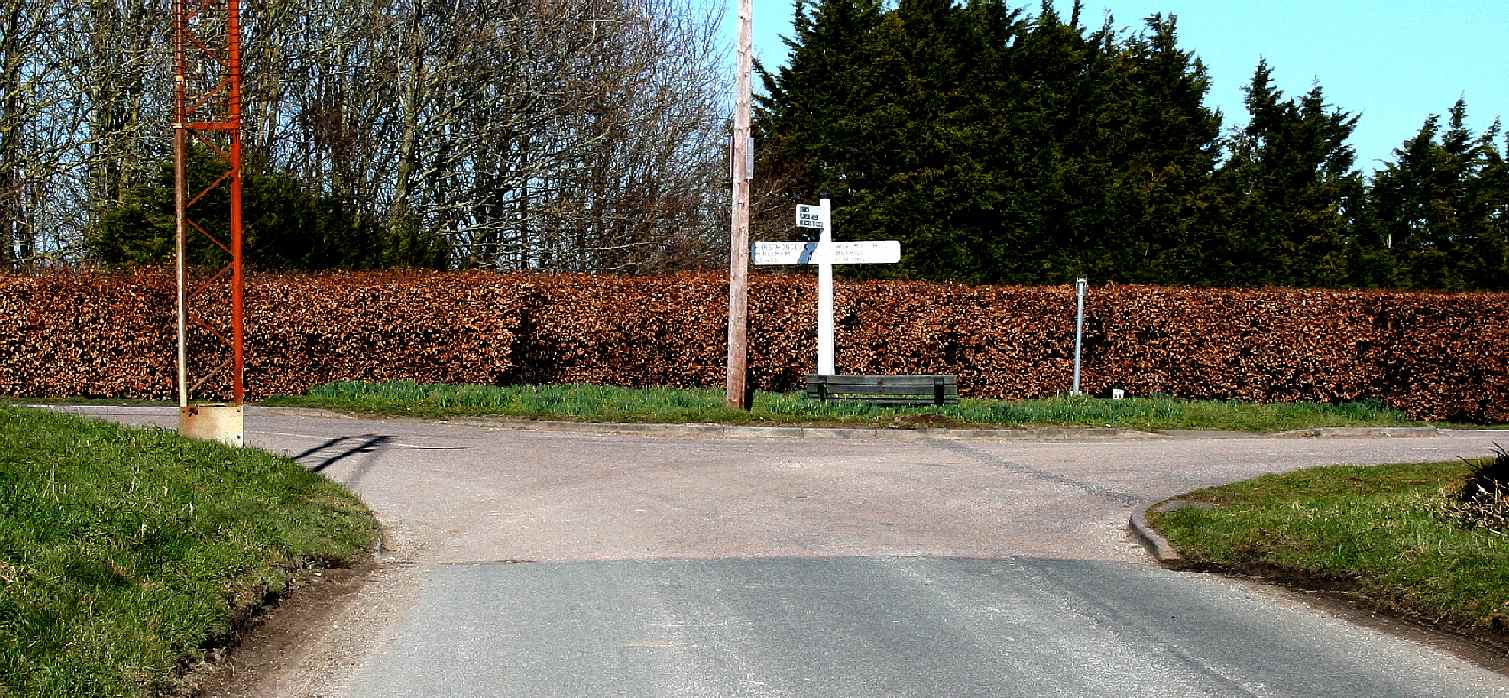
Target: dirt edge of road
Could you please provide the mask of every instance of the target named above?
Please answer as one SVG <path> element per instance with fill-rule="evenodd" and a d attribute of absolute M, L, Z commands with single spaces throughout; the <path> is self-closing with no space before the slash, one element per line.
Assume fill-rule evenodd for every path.
<path fill-rule="evenodd" d="M 303 571 L 290 580 L 289 591 L 272 605 L 266 606 L 236 629 L 231 645 L 211 651 L 205 661 L 187 672 L 177 696 L 228 696 L 255 695 L 257 687 L 270 672 L 278 671 L 287 664 L 297 648 L 305 646 L 319 635 L 340 612 L 353 602 L 369 579 L 382 568 L 382 563 L 374 558 L 369 558 L 354 567 Z"/>

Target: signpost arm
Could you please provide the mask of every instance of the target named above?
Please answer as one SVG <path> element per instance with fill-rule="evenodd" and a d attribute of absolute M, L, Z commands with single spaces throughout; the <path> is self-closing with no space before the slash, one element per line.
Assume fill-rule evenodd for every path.
<path fill-rule="evenodd" d="M 818 361 L 817 374 L 822 375 L 835 375 L 834 308 L 834 294 L 832 238 L 831 201 L 824 197 L 819 204 L 822 214 L 822 224 L 820 240 L 817 253 L 819 265 L 818 296 Z"/>
<path fill-rule="evenodd" d="M 747 166 L 752 102 L 752 0 L 739 0 L 738 18 L 739 26 L 737 57 L 736 106 L 731 161 L 733 203 L 730 248 L 729 322 L 727 336 L 727 368 L 726 405 L 734 409 L 748 409 L 747 362 L 747 291 L 750 248 L 749 240 L 750 176 Z"/>

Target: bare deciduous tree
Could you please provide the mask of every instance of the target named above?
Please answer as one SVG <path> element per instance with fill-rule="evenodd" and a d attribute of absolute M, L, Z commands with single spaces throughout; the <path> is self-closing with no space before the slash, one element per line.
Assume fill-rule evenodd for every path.
<path fill-rule="evenodd" d="M 353 226 L 379 229 L 388 264 L 443 260 L 452 267 L 647 272 L 714 263 L 724 252 L 718 244 L 726 184 L 726 87 L 717 31 L 720 16 L 688 0 L 244 0 L 244 142 L 247 166 L 287 172 L 341 211 Z M 0 230 L 0 265 L 33 255 L 44 228 L 52 255 L 79 261 L 84 237 L 133 188 L 152 178 L 167 150 L 171 91 L 170 0 L 94 0 L 58 4 L 0 0 Z"/>

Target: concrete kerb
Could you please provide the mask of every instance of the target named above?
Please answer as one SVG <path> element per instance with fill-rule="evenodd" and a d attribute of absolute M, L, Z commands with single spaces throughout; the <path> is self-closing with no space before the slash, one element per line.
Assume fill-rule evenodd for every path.
<path fill-rule="evenodd" d="M 674 437 L 709 437 L 918 441 L 944 439 L 987 439 L 1057 441 L 1098 440 L 1153 440 L 1170 438 L 1154 432 L 1109 428 L 1031 428 L 997 429 L 899 428 L 873 427 L 750 426 L 701 423 L 674 424 L 654 423 L 605 423 L 492 419 L 446 420 L 450 423 L 484 428 L 605 434 L 629 434 Z"/>
<path fill-rule="evenodd" d="M 1303 429 L 1278 432 L 1271 436 L 1280 438 L 1403 438 L 1440 436 L 1450 431 L 1431 426 L 1420 427 L 1336 427 Z"/>
<path fill-rule="evenodd" d="M 1174 500 L 1164 500 L 1136 508 L 1130 518 L 1129 523 L 1131 530 L 1140 542 L 1160 563 L 1171 564 L 1182 562 L 1183 558 L 1164 537 L 1153 528 L 1147 518 L 1147 512 Z"/>
<path fill-rule="evenodd" d="M 462 417 L 453 419 L 428 420 L 483 428 L 607 434 L 630 434 L 675 437 L 800 438 L 829 439 L 913 441 L 944 439 L 982 439 L 1060 441 L 1105 440 L 1151 440 L 1185 438 L 1395 438 L 1441 436 L 1450 432 L 1432 427 L 1349 427 L 1297 430 L 1277 433 L 1148 431 L 1110 427 L 921 428 L 873 426 L 732 425 L 712 423 L 636 423 L 535 420 L 501 417 Z M 264 408 L 312 413 L 324 411 L 305 408 Z"/>

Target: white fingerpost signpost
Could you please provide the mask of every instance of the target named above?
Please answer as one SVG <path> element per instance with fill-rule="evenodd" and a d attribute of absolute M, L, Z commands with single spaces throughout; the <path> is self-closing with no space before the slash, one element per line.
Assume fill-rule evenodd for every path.
<path fill-rule="evenodd" d="M 892 264 L 900 261 L 900 241 L 874 241 L 833 243 L 831 233 L 831 201 L 825 198 L 817 206 L 799 205 L 796 211 L 796 222 L 799 227 L 821 229 L 818 242 L 755 242 L 752 256 L 754 265 L 818 265 L 818 351 L 817 374 L 825 376 L 836 375 L 835 366 L 833 264 Z"/>

